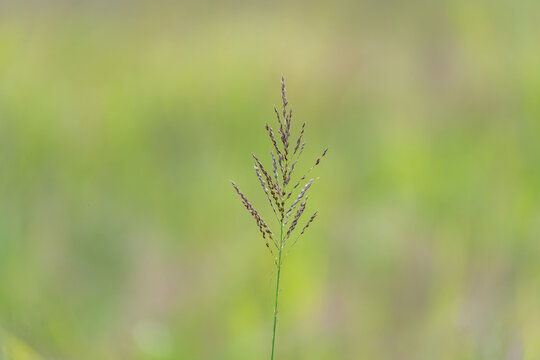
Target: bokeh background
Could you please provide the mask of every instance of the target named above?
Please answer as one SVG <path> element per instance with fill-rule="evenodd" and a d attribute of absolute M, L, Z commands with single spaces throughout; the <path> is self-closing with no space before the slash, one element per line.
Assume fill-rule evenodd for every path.
<path fill-rule="evenodd" d="M 307 121 L 304 171 L 327 145 L 330 152 L 315 173 L 320 179 L 313 187 L 309 211 L 319 210 L 320 216 L 284 261 L 277 341 L 277 359 L 538 359 L 540 355 L 540 45 L 538 27 L 539 1 L 439 1 L 249 2 L 1 2 L 0 25 L 0 359 L 260 359 L 269 358 L 275 270 L 254 223 L 229 184 L 233 178 L 271 223 L 271 215 L 252 169 L 251 152 L 269 162 L 264 123 L 275 123 L 273 106 L 280 104 L 279 82 L 283 73 L 295 115 L 294 135 L 300 122 Z"/>

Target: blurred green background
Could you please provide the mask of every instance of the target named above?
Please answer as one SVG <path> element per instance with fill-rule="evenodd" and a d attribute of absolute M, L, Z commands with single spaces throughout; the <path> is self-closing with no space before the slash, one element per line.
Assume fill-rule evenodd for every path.
<path fill-rule="evenodd" d="M 304 171 L 327 145 L 330 152 L 315 174 L 321 178 L 313 187 L 309 212 L 319 209 L 319 218 L 284 261 L 276 359 L 538 359 L 540 355 L 540 46 L 538 28 L 539 1 L 444 1 L 282 2 L 57 2 L 1 2 L 0 20 L 0 359 L 263 359 L 269 357 L 275 272 L 256 226 L 228 183 L 233 178 L 270 223 L 271 215 L 252 169 L 251 152 L 257 153 L 268 165 L 270 144 L 265 133 L 264 122 L 275 123 L 273 105 L 280 105 L 279 80 L 284 73 L 295 118 L 293 137 L 302 121 L 307 121 Z"/>

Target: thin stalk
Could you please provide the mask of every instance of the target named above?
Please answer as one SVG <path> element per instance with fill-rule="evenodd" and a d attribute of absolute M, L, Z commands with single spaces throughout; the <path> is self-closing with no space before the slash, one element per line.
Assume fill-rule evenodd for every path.
<path fill-rule="evenodd" d="M 277 275 L 276 289 L 275 300 L 274 315 L 273 330 L 272 341 L 271 360 L 275 359 L 274 358 L 274 349 L 276 329 L 277 320 L 278 306 L 278 299 L 279 289 L 280 277 L 281 263 L 281 259 L 283 247 L 283 223 L 281 223 L 280 239 L 279 246 L 278 262 Z"/>

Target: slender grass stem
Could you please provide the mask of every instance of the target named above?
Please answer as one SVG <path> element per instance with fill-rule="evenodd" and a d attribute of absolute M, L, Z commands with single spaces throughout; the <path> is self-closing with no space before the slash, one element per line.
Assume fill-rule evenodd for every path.
<path fill-rule="evenodd" d="M 281 259 L 283 247 L 283 223 L 281 223 L 280 239 L 279 246 L 277 276 L 276 288 L 275 299 L 274 313 L 273 330 L 272 341 L 271 360 L 275 359 L 274 358 L 274 351 L 275 339 L 277 319 L 278 309 L 278 301 L 279 289 L 280 277 L 281 263 Z"/>
<path fill-rule="evenodd" d="M 281 94 L 283 102 L 283 109 L 281 113 L 274 107 L 279 126 L 276 132 L 266 123 L 266 129 L 276 153 L 271 149 L 273 175 L 266 170 L 256 154 L 251 154 L 255 162 L 254 167 L 256 175 L 263 190 L 280 225 L 280 235 L 279 242 L 267 224 L 261 216 L 235 183 L 231 181 L 233 187 L 241 199 L 244 206 L 255 220 L 264 241 L 270 252 L 274 265 L 277 265 L 277 271 L 271 353 L 271 360 L 274 360 L 274 356 L 278 311 L 278 300 L 280 288 L 280 277 L 282 261 L 287 255 L 290 249 L 315 219 L 317 212 L 310 218 L 292 245 L 288 245 L 288 240 L 295 229 L 306 207 L 308 196 L 307 191 L 316 179 L 311 179 L 300 191 L 298 197 L 293 198 L 289 207 L 288 201 L 312 169 L 319 164 L 321 160 L 327 153 L 327 148 L 315 162 L 315 163 L 290 191 L 287 190 L 294 169 L 305 145 L 303 138 L 305 122 L 302 126 L 294 151 L 289 154 L 289 140 L 291 132 L 292 109 L 287 108 L 288 103 L 286 96 L 284 77 L 281 81 Z M 290 225 L 287 224 L 290 216 L 300 203 Z M 278 250 L 277 259 L 271 248 L 270 241 Z M 280 146 L 276 139 L 276 133 L 279 137 L 283 146 Z"/>

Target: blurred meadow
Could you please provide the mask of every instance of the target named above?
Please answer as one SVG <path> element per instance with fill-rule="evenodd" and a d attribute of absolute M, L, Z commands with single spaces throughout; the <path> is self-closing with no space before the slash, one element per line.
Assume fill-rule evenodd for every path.
<path fill-rule="evenodd" d="M 254 223 L 242 207 L 228 180 L 233 178 L 270 223 L 272 214 L 252 170 L 252 151 L 268 164 L 270 145 L 263 124 L 275 122 L 273 107 L 280 104 L 279 81 L 283 73 L 295 119 L 294 137 L 302 121 L 307 121 L 303 171 L 328 146 L 328 155 L 316 171 L 317 181 L 308 211 L 320 210 L 318 219 L 284 261 L 276 349 L 276 359 L 409 359 L 413 360 L 540 359 L 540 42 L 538 1 L 380 1 L 340 2 L 105 2 L 1 2 L 0 7 L 0 360 L 93 359 L 260 359 L 269 358 L 275 275 L 270 257 Z"/>

